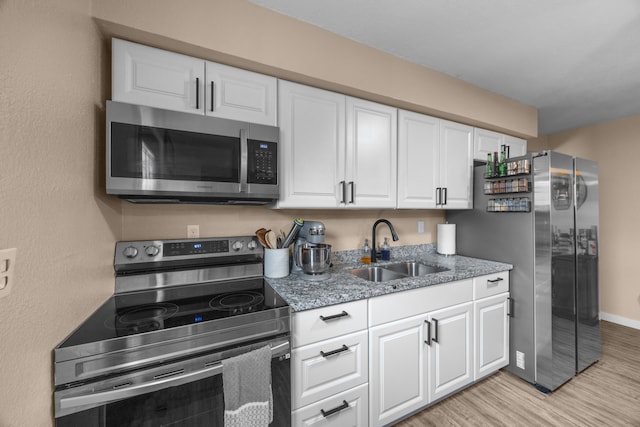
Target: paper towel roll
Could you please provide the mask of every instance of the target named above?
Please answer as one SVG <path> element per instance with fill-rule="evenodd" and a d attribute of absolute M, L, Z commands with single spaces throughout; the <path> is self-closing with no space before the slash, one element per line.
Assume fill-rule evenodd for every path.
<path fill-rule="evenodd" d="M 445 255 L 455 255 L 456 251 L 456 224 L 437 224 L 437 253 Z"/>

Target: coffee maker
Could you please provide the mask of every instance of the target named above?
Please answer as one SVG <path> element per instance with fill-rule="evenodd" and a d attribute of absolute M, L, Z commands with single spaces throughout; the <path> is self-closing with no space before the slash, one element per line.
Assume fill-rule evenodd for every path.
<path fill-rule="evenodd" d="M 325 244 L 325 227 L 323 223 L 318 221 L 305 221 L 298 234 L 294 245 L 292 273 L 299 274 L 304 280 L 323 280 L 329 277 L 327 272 L 331 264 L 331 245 Z"/>

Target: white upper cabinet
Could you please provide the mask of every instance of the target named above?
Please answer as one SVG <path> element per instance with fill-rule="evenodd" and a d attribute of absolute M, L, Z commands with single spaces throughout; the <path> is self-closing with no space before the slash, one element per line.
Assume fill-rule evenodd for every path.
<path fill-rule="evenodd" d="M 345 111 L 346 99 L 344 95 L 303 85 L 280 80 L 278 89 L 279 119 L 280 134 L 279 151 L 280 198 L 277 206 L 281 208 L 330 208 L 339 206 L 343 189 L 339 182 L 343 180 L 344 158 L 346 135 L 345 131 L 346 115 Z"/>
<path fill-rule="evenodd" d="M 203 60 L 113 38 L 112 43 L 112 100 L 179 111 L 203 114 L 203 87 L 205 80 L 205 69 Z"/>
<path fill-rule="evenodd" d="M 205 97 L 207 101 L 205 114 L 220 117 L 275 126 L 277 122 L 277 79 L 273 77 L 216 63 L 206 61 L 206 74 Z"/>
<path fill-rule="evenodd" d="M 436 208 L 453 209 L 467 209 L 472 207 L 473 133 L 472 127 L 416 113 L 401 110 L 399 114 L 398 173 L 398 193 L 397 208 L 432 209 Z"/>
<path fill-rule="evenodd" d="M 398 208 L 431 209 L 437 208 L 452 209 L 467 209 L 472 207 L 473 133 L 472 127 L 416 113 L 400 110 L 399 117 L 398 167 Z"/>
<path fill-rule="evenodd" d="M 398 171 L 397 208 L 431 209 L 436 207 L 436 189 L 439 185 L 440 179 L 440 119 L 421 114 L 400 110 L 398 114 L 399 123 L 398 134 Z"/>
<path fill-rule="evenodd" d="M 467 209 L 472 208 L 473 202 L 473 127 L 449 121 L 442 120 L 440 127 L 440 182 L 436 190 L 437 206 L 446 209 Z"/>
<path fill-rule="evenodd" d="M 280 139 L 279 145 L 281 188 L 278 208 L 328 208 L 337 207 L 360 208 L 394 208 L 396 201 L 396 187 L 397 109 L 328 91 L 280 80 L 278 92 Z"/>
<path fill-rule="evenodd" d="M 487 161 L 487 155 L 502 151 L 500 146 L 505 145 L 509 146 L 510 157 L 516 157 L 524 155 L 527 153 L 527 141 L 522 139 L 479 128 L 474 129 L 474 159 L 480 161 Z"/>
<path fill-rule="evenodd" d="M 112 100 L 117 101 L 197 114 L 202 114 L 276 126 L 276 100 L 277 82 L 276 78 L 159 49 L 114 38 L 112 42 Z"/>
<path fill-rule="evenodd" d="M 347 191 L 341 204 L 347 207 L 364 208 L 396 208 L 397 128 L 397 108 L 355 98 L 347 97 L 347 134 L 345 179 Z"/>

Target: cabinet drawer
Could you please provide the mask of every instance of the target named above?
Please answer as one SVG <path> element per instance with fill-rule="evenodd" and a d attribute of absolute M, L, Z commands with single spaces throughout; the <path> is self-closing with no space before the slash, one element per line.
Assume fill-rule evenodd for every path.
<path fill-rule="evenodd" d="M 309 426 L 338 427 L 364 427 L 368 426 L 368 385 L 364 384 L 357 387 L 323 400 L 304 407 L 293 412 L 292 417 L 292 425 L 305 427 Z"/>
<path fill-rule="evenodd" d="M 294 349 L 292 353 L 292 408 L 296 409 L 367 382 L 368 378 L 368 344 L 367 331 L 363 331 Z"/>
<path fill-rule="evenodd" d="M 474 278 L 473 280 L 474 300 L 475 300 L 509 291 L 509 272 L 507 271 L 497 273 Z"/>
<path fill-rule="evenodd" d="M 440 284 L 376 297 L 369 299 L 369 326 L 374 326 L 401 319 L 466 302 L 472 301 L 472 283 L 471 279 Z"/>
<path fill-rule="evenodd" d="M 361 330 L 367 329 L 367 300 L 361 300 L 348 303 L 334 305 L 312 310 L 294 313 L 292 325 L 292 344 L 294 348 Z"/>

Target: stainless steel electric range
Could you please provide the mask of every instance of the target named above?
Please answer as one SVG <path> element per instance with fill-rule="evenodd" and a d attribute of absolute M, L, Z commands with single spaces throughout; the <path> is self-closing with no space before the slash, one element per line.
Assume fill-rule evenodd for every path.
<path fill-rule="evenodd" d="M 263 279 L 263 248 L 253 236 L 217 238 L 120 242 L 116 244 L 114 264 L 116 279 L 114 296 L 107 301 L 54 350 L 54 398 L 56 426 L 157 426 L 162 425 L 223 426 L 224 398 L 221 372 L 225 359 L 269 345 L 272 351 L 271 372 L 274 426 L 290 426 L 290 311 L 286 303 Z"/>

